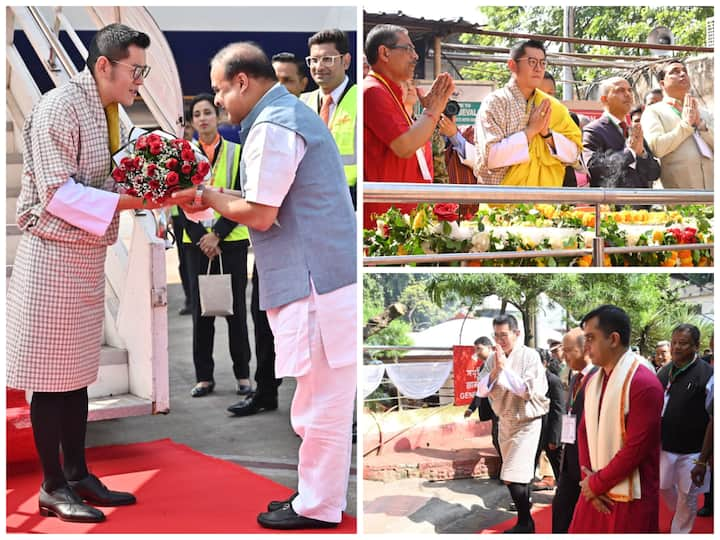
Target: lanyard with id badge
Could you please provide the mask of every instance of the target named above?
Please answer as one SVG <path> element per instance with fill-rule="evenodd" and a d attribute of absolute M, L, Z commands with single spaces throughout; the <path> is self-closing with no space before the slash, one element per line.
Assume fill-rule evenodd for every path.
<path fill-rule="evenodd" d="M 575 388 L 571 395 L 567 413 L 562 415 L 561 443 L 566 444 L 576 444 L 577 422 L 576 415 L 570 413 L 575 402 L 578 394 L 582 387 L 585 377 L 583 376 L 581 380 L 575 384 Z"/>

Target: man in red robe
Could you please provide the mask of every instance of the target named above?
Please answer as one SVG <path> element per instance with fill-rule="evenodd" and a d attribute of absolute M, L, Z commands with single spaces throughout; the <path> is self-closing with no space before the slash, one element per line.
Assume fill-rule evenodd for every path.
<path fill-rule="evenodd" d="M 623 310 L 614 306 L 604 305 L 587 314 L 581 322 L 586 341 L 586 349 L 593 363 L 601 368 L 587 381 L 585 395 L 585 407 L 578 431 L 579 460 L 582 472 L 581 495 L 576 506 L 568 533 L 657 533 L 659 508 L 659 463 L 661 439 L 661 413 L 663 405 L 663 390 L 656 376 L 629 350 L 630 332 L 630 319 Z"/>

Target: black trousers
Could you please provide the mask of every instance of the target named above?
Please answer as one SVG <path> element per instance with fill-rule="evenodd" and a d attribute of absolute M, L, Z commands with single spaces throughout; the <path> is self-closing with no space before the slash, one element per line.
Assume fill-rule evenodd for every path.
<path fill-rule="evenodd" d="M 353 207 L 356 211 L 357 209 L 357 190 L 356 185 L 354 186 L 349 186 L 349 190 Z"/>
<path fill-rule="evenodd" d="M 228 325 L 230 355 L 233 363 L 233 371 L 236 379 L 249 379 L 249 363 L 251 356 L 248 333 L 246 301 L 248 240 L 224 243 L 221 247 L 223 270 L 231 275 L 233 298 L 233 315 L 225 317 Z M 198 284 L 198 275 L 206 273 L 209 261 L 200 248 L 192 244 L 185 244 L 186 260 L 190 277 L 191 303 L 193 322 L 193 359 L 197 381 L 214 381 L 214 365 L 213 352 L 215 329 L 214 325 L 215 317 L 202 317 L 201 312 Z M 211 273 L 217 275 L 220 271 L 219 257 L 215 257 L 212 262 Z"/>
<path fill-rule="evenodd" d="M 572 519 L 575 507 L 581 492 L 581 489 L 579 484 L 580 480 L 576 475 L 563 470 L 557 480 L 557 486 L 556 493 L 552 502 L 552 533 L 567 533 Z"/>
<path fill-rule="evenodd" d="M 542 418 L 541 436 L 535 458 L 535 468 L 538 465 L 540 456 L 542 450 L 545 450 L 547 456 L 552 468 L 554 476 L 557 482 L 560 475 L 560 467 L 561 445 L 553 450 L 549 449 L 547 442 L 549 431 L 547 416 L 546 414 Z"/>
<path fill-rule="evenodd" d="M 185 297 L 185 305 L 189 307 L 191 304 L 190 278 L 188 274 L 185 252 L 185 245 L 182 240 L 184 234 L 186 219 L 183 214 L 171 216 L 173 232 L 178 253 L 178 269 Z"/>
<path fill-rule="evenodd" d="M 30 406 L 30 414 L 34 440 L 43 471 L 43 487 L 48 493 L 65 485 L 67 480 L 80 480 L 89 475 L 85 458 L 85 442 L 88 412 L 88 400 L 87 387 L 65 392 L 34 392 Z M 60 453 L 62 448 L 63 461 L 61 466 Z"/>
<path fill-rule="evenodd" d="M 277 390 L 283 379 L 275 379 L 275 360 L 274 337 L 267 318 L 266 312 L 260 309 L 259 302 L 259 284 L 257 268 L 253 267 L 251 306 L 251 314 L 253 319 L 257 364 L 255 375 L 257 399 L 264 399 L 273 400 L 277 398 Z"/>

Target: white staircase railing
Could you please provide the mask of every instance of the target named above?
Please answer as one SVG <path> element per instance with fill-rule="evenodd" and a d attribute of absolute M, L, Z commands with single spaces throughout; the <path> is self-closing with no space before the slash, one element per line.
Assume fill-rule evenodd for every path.
<path fill-rule="evenodd" d="M 106 263 L 106 300 L 105 343 L 128 352 L 128 384 L 130 396 L 104 399 L 105 409 L 91 414 L 91 419 L 109 418 L 145 412 L 166 412 L 169 408 L 169 392 L 165 252 L 164 241 L 156 237 L 155 221 L 151 212 L 140 212 L 135 215 L 123 212 L 121 234 L 117 243 L 109 248 Z M 59 39 L 59 29 L 65 30 L 79 52 L 87 58 L 87 51 L 61 8 L 54 8 L 54 20 L 50 25 L 38 7 L 8 6 L 6 10 L 6 71 L 8 119 L 12 122 L 18 134 L 34 103 L 40 98 L 40 92 L 25 61 L 18 52 L 13 40 L 16 27 L 22 29 L 54 84 L 59 85 L 76 74 L 77 70 Z M 159 28 L 145 8 L 88 8 L 99 27 L 114 22 L 124 22 L 151 35 L 151 46 L 148 52 L 149 63 L 155 62 L 152 77 L 158 78 L 158 84 L 146 82 L 142 95 L 160 127 L 179 135 L 182 122 L 182 95 L 176 66 L 170 49 Z M 132 123 L 121 107 L 121 120 L 127 129 Z M 103 397 L 102 390 L 91 387 L 90 394 Z M 112 413 L 113 406 L 121 412 Z M 151 404 L 146 407 L 136 401 Z"/>

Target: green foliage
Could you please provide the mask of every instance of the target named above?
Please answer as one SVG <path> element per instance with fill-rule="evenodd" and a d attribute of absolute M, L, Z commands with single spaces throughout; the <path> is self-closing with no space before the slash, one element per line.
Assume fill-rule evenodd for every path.
<path fill-rule="evenodd" d="M 401 294 L 399 301 L 409 309 L 406 318 L 414 331 L 425 327 L 433 326 L 445 320 L 446 316 L 445 311 L 432 301 L 427 290 L 426 284 L 418 281 L 414 281 L 407 286 Z"/>
<path fill-rule="evenodd" d="M 705 19 L 714 15 L 714 7 L 665 6 L 661 7 L 633 6 L 575 6 L 574 36 L 588 39 L 633 42 L 645 42 L 651 30 L 657 26 L 665 26 L 671 29 L 679 45 L 705 46 Z M 490 6 L 477 8 L 487 19 L 487 29 L 512 32 L 562 36 L 563 31 L 563 8 L 559 6 L 509 7 Z M 461 70 L 465 79 L 496 81 L 499 88 L 509 80 L 509 73 L 504 63 L 477 63 Z M 631 49 L 599 45 L 573 45 L 573 52 L 609 55 L 627 55 L 648 56 L 652 54 L 649 49 Z M 516 40 L 491 36 L 462 35 L 461 42 L 489 46 L 510 47 Z M 574 79 L 589 82 L 614 75 L 614 70 L 603 68 L 573 68 Z M 555 42 L 546 44 L 551 52 L 560 52 L 561 44 Z M 559 76 L 560 67 L 552 67 L 548 70 Z"/>

